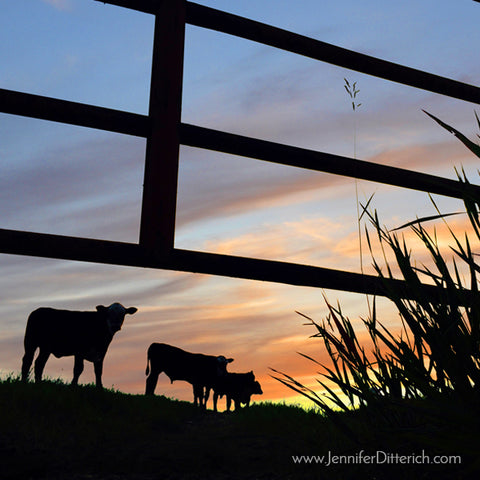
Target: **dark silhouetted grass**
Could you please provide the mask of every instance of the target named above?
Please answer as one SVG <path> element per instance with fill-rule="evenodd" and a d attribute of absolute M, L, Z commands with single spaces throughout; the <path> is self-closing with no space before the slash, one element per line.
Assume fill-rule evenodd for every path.
<path fill-rule="evenodd" d="M 59 381 L 46 381 L 39 385 L 32 383 L 24 384 L 12 377 L 0 383 L 0 479 L 82 478 L 89 479 L 110 478 L 113 474 L 123 478 L 258 478 L 275 478 L 271 475 L 288 473 L 288 469 L 295 471 L 289 454 L 304 454 L 316 440 L 324 418 L 295 407 L 267 405 L 253 406 L 248 410 L 230 414 L 216 414 L 210 411 L 203 412 L 189 403 L 158 396 L 131 395 L 109 390 L 99 391 L 93 386 L 72 387 Z M 297 438 L 293 437 L 303 423 L 302 432 Z"/>
<path fill-rule="evenodd" d="M 478 414 L 480 405 L 480 329 L 479 254 L 472 246 L 480 243 L 480 199 L 471 189 L 465 174 L 457 173 L 465 208 L 464 215 L 468 218 L 474 240 L 449 228 L 445 218 L 460 212 L 442 214 L 433 202 L 438 214 L 415 220 L 390 231 L 380 224 L 377 213 L 368 211 L 369 201 L 361 214 L 369 217 L 374 232 L 365 231 L 376 273 L 383 283 L 387 298 L 391 300 L 398 311 L 402 329 L 399 334 L 392 334 L 377 316 L 376 304 L 373 298 L 368 318 L 360 319 L 369 334 L 371 346 L 367 349 L 359 340 L 352 321 L 343 314 L 340 305 L 335 307 L 325 299 L 329 313 L 323 321 L 317 322 L 303 315 L 317 331 L 311 336 L 320 338 L 331 362 L 327 364 L 319 363 L 312 357 L 304 356 L 321 367 L 319 384 L 323 388 L 318 392 L 302 384 L 288 374 L 276 371 L 276 379 L 318 405 L 336 427 L 339 433 L 365 444 L 374 443 L 387 432 L 399 438 L 398 449 L 404 442 L 427 446 L 433 451 L 447 455 L 462 454 L 469 465 L 471 475 L 480 474 L 480 464 L 476 458 L 480 443 L 475 432 L 479 426 Z M 430 257 L 429 265 L 417 264 L 408 245 L 399 230 L 409 227 Z M 440 247 L 435 229 L 428 231 L 425 225 L 433 220 L 443 220 L 451 236 L 451 246 L 447 256 Z M 480 158 L 480 147 L 449 125 L 427 113 L 436 122 L 459 139 L 468 149 Z M 372 436 L 370 440 L 356 430 L 348 419 L 356 408 Z M 381 258 L 374 258 L 374 239 L 382 253 Z M 391 280 L 396 278 L 404 279 L 401 290 Z M 388 262 L 386 252 L 393 253 L 394 265 Z M 477 123 L 480 129 L 480 120 L 476 114 Z"/>
<path fill-rule="evenodd" d="M 407 474 L 416 479 L 468 478 L 469 471 L 474 468 L 478 450 L 478 420 L 462 410 L 448 409 L 450 419 L 425 404 L 413 414 L 401 405 L 390 405 L 383 418 L 373 419 L 367 408 L 337 414 L 348 428 L 348 432 L 340 432 L 331 418 L 314 411 L 279 404 L 263 403 L 232 413 L 202 412 L 191 404 L 158 396 L 131 395 L 109 390 L 99 391 L 94 386 L 81 386 L 74 388 L 59 381 L 47 381 L 39 385 L 31 383 L 23 384 L 13 377 L 0 382 L 0 479 L 134 480 L 177 479 L 312 479 L 404 478 Z M 354 455 L 361 451 L 373 453 L 379 451 L 403 454 L 439 453 L 464 455 L 462 466 L 404 465 L 302 465 L 293 463 L 292 455 Z M 467 445 L 468 452 L 459 450 Z M 452 419 L 459 423 L 454 428 Z"/>

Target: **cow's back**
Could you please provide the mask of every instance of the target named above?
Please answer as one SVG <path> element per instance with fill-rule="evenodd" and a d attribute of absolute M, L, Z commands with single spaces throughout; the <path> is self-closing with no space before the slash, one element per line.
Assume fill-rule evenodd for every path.
<path fill-rule="evenodd" d="M 85 312 L 81 311 L 58 310 L 53 308 L 41 307 L 31 313 L 28 319 L 24 342 L 35 342 L 39 347 L 49 351 L 58 357 L 83 353 L 87 354 L 93 350 L 97 351 L 106 349 L 111 339 L 105 319 L 97 312 L 89 311 Z"/>
<path fill-rule="evenodd" d="M 148 350 L 148 355 L 153 369 L 166 374 L 172 382 L 176 380 L 183 380 L 192 383 L 201 383 L 205 385 L 213 381 L 217 372 L 217 359 L 213 356 L 196 353 L 191 353 L 177 347 L 162 343 L 152 343 Z"/>

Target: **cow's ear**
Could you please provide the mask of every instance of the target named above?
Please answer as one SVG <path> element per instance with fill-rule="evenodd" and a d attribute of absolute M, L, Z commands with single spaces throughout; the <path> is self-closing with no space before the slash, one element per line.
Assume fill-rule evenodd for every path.
<path fill-rule="evenodd" d="M 228 358 L 230 359 L 226 359 L 227 363 L 230 363 L 234 361 L 234 359 L 232 358 Z"/>
<path fill-rule="evenodd" d="M 130 307 L 126 309 L 125 308 L 125 312 L 126 314 L 130 314 L 132 315 L 137 312 L 137 308 L 135 307 Z"/>
<path fill-rule="evenodd" d="M 107 307 L 106 307 L 102 305 L 98 305 L 97 307 L 96 305 L 96 310 L 99 312 L 103 312 L 107 310 Z"/>

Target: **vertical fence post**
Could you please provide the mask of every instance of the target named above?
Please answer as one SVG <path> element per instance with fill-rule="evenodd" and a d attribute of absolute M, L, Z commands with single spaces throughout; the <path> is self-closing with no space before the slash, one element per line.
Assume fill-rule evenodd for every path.
<path fill-rule="evenodd" d="M 179 130 L 181 118 L 182 87 L 185 27 L 185 0 L 159 0 L 155 19 L 155 24 L 149 110 L 149 118 L 151 130 L 147 139 L 140 233 L 140 245 L 157 253 L 168 254 L 174 246 L 179 147 Z"/>

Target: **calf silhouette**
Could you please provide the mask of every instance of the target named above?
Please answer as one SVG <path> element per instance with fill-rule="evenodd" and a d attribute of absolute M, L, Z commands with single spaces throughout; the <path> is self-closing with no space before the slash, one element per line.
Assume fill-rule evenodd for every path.
<path fill-rule="evenodd" d="M 35 381 L 40 383 L 46 362 L 51 354 L 57 357 L 70 356 L 75 356 L 72 385 L 77 385 L 79 377 L 84 369 L 84 359 L 93 362 L 96 382 L 96 387 L 102 388 L 102 375 L 104 358 L 115 333 L 121 329 L 126 314 L 134 314 L 138 309 L 134 307 L 126 308 L 118 303 L 114 303 L 108 307 L 98 305 L 95 311 L 79 311 L 59 310 L 51 308 L 39 308 L 30 314 L 27 323 L 24 340 L 25 353 L 22 362 L 22 381 L 27 381 L 30 369 L 36 349 L 39 348 L 39 353 L 35 362 Z"/>
<path fill-rule="evenodd" d="M 217 379 L 226 374 L 226 365 L 234 360 L 223 356 L 214 356 L 188 352 L 177 347 L 161 343 L 152 343 L 148 349 L 147 353 L 146 382 L 146 389 L 145 394 L 149 395 L 153 394 L 158 381 L 158 377 L 163 371 L 167 375 L 172 383 L 176 380 L 182 380 L 191 383 L 193 387 L 194 399 L 194 405 L 205 406 L 204 395 L 204 387 L 209 387 L 213 386 Z"/>
<path fill-rule="evenodd" d="M 214 411 L 217 411 L 217 405 L 218 397 L 222 397 L 226 394 L 226 405 L 227 411 L 230 411 L 231 403 L 233 399 L 235 410 L 240 409 L 242 404 L 249 406 L 252 394 L 263 394 L 260 384 L 255 378 L 253 371 L 246 373 L 233 373 L 227 372 L 225 376 L 219 377 L 213 386 L 214 395 L 213 397 Z M 208 398 L 208 391 L 205 396 Z"/>

